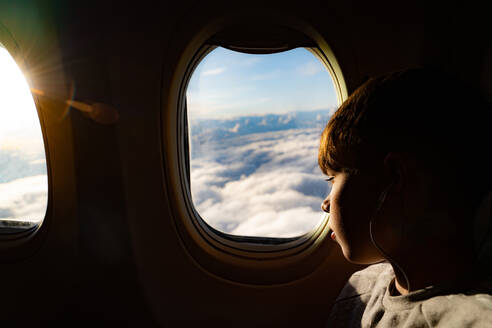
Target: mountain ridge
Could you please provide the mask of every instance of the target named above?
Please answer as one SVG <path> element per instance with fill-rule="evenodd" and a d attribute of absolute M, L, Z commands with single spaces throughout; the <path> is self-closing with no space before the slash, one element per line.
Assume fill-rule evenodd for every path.
<path fill-rule="evenodd" d="M 310 111 L 299 111 L 282 114 L 271 114 L 259 115 L 241 116 L 229 119 L 199 119 L 191 120 L 190 129 L 192 139 L 196 139 L 206 140 L 227 138 L 251 134 L 295 129 L 311 128 L 318 127 L 322 128 L 328 121 L 332 111 L 326 109 Z"/>

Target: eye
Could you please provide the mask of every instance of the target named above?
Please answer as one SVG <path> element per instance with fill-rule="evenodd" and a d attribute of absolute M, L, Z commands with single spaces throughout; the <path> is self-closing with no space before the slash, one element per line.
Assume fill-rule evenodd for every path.
<path fill-rule="evenodd" d="M 335 176 L 331 176 L 326 179 L 325 180 L 325 181 L 333 183 L 334 177 Z"/>

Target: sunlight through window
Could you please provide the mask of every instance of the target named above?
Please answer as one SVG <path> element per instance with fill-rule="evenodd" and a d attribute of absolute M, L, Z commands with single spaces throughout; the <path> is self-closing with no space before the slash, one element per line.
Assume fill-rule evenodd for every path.
<path fill-rule="evenodd" d="M 199 64 L 191 77 L 187 91 L 187 108 L 189 128 L 190 160 L 190 181 L 193 204 L 202 218 L 212 227 L 222 232 L 240 236 L 271 237 L 297 237 L 312 230 L 322 219 L 321 202 L 329 191 L 317 163 L 317 153 L 321 132 L 337 105 L 336 93 L 331 76 L 319 59 L 307 49 L 298 48 L 280 53 L 264 55 L 254 55 L 237 52 L 218 47 L 207 55 Z"/>
<path fill-rule="evenodd" d="M 47 207 L 47 194 L 48 190 L 46 161 L 43 138 L 36 108 L 28 85 L 22 73 L 14 60 L 6 49 L 0 43 L 0 233 L 15 233 L 32 227 L 40 223 L 44 218 Z"/>

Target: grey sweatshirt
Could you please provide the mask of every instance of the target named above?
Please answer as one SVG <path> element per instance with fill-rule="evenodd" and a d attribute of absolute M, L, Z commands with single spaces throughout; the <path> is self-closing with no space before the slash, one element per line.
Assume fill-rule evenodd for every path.
<path fill-rule="evenodd" d="M 453 286 L 435 286 L 411 292 L 406 295 L 391 296 L 391 292 L 394 288 L 394 273 L 390 264 L 386 262 L 373 265 L 353 274 L 335 302 L 326 327 L 444 327 L 448 328 L 459 327 L 492 327 L 492 291 L 490 280 L 478 281 L 474 286 L 468 290 L 457 292 Z"/>

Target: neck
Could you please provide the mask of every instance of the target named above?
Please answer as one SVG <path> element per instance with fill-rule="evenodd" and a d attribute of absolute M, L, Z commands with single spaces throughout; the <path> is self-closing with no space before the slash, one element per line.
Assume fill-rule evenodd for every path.
<path fill-rule="evenodd" d="M 434 247 L 413 251 L 413 256 L 403 256 L 399 258 L 405 258 L 410 260 L 398 262 L 390 261 L 395 273 L 395 286 L 398 292 L 402 295 L 408 294 L 411 291 L 422 289 L 426 287 L 455 282 L 457 280 L 464 277 L 468 273 L 475 267 L 474 253 L 472 248 L 461 245 L 462 247 L 451 246 L 446 248 L 441 245 Z M 415 256 L 415 254 L 423 254 L 420 256 Z M 429 249 L 434 250 L 429 253 Z"/>

